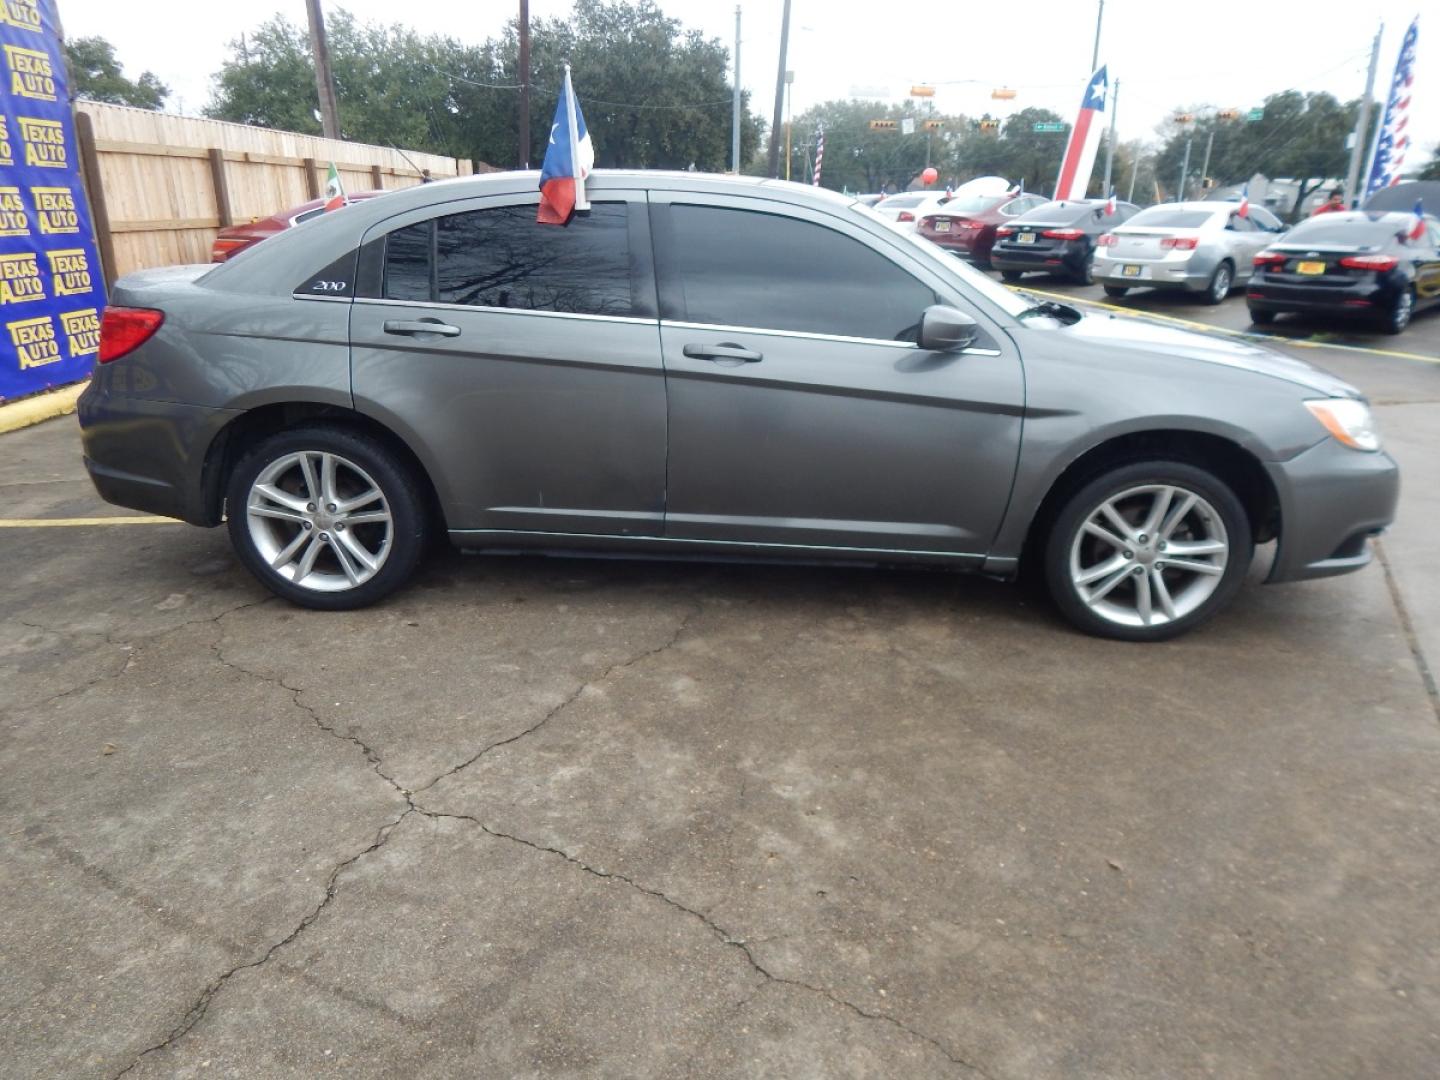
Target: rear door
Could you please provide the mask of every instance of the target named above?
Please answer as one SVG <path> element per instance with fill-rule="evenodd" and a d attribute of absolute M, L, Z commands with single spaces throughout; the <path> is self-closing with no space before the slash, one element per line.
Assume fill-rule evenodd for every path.
<path fill-rule="evenodd" d="M 353 393 L 356 407 L 392 427 L 420 454 L 441 495 L 451 530 L 658 535 L 663 527 L 666 406 L 644 192 L 600 191 L 591 208 L 564 227 L 536 224 L 537 194 L 467 199 L 398 216 L 370 231 L 363 250 L 360 290 L 351 319 Z"/>
<path fill-rule="evenodd" d="M 924 551 L 979 558 L 988 550 L 1007 503 L 1018 450 L 1024 393 L 1019 357 L 1006 334 L 901 238 L 877 238 L 855 223 L 809 208 L 759 199 L 656 191 L 651 194 L 670 412 L 666 536 L 683 539 L 882 551 Z M 914 343 L 922 311 L 938 301 L 969 310 L 983 326 L 975 349 L 949 353 L 922 352 Z"/>

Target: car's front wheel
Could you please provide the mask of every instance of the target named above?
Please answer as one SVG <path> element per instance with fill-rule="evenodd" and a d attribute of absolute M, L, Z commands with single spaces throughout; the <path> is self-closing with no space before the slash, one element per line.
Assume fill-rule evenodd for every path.
<path fill-rule="evenodd" d="M 1044 557 L 1047 585 L 1066 619 L 1090 634 L 1132 641 L 1159 641 L 1187 632 L 1227 605 L 1242 584 L 1254 550 L 1246 511 L 1229 487 L 1210 473 L 1184 462 L 1154 461 L 1121 466 L 1093 480 L 1065 500 L 1048 538 Z"/>
<path fill-rule="evenodd" d="M 315 425 L 270 436 L 248 450 L 232 470 L 227 490 L 228 529 L 236 552 L 247 568 L 274 593 L 303 606 L 328 610 L 343 610 L 369 606 L 408 580 L 426 546 L 427 510 L 411 472 L 391 449 L 368 435 L 345 428 Z"/>

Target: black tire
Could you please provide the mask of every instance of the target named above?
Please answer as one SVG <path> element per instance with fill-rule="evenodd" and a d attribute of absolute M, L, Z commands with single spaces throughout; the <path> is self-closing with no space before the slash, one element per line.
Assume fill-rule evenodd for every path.
<path fill-rule="evenodd" d="M 1251 308 L 1249 313 L 1252 324 L 1257 325 L 1270 325 L 1274 323 L 1276 319 L 1276 313 L 1272 311 L 1260 310 Z"/>
<path fill-rule="evenodd" d="M 1229 262 L 1222 262 L 1216 269 L 1209 282 L 1202 296 L 1204 303 L 1211 306 L 1219 305 L 1229 296 L 1230 290 L 1234 284 L 1234 271 Z"/>
<path fill-rule="evenodd" d="M 1253 539 L 1248 517 L 1238 498 L 1225 483 L 1207 471 L 1184 462 L 1159 460 L 1122 465 L 1087 482 L 1064 501 L 1044 542 L 1044 574 L 1050 594 L 1063 616 L 1080 630 L 1096 636 L 1136 642 L 1153 642 L 1172 638 L 1192 630 L 1228 605 L 1243 583 L 1253 557 Z M 1224 567 L 1212 592 L 1191 610 L 1171 620 L 1151 625 L 1125 625 L 1097 612 L 1082 597 L 1072 579 L 1071 552 L 1086 521 L 1108 500 L 1138 487 L 1160 484 L 1172 486 L 1200 496 L 1219 517 L 1229 546 Z M 1132 586 L 1121 573 L 1117 593 Z M 1150 557 L 1164 560 L 1164 554 L 1155 553 Z M 1155 573 L 1164 569 L 1156 564 Z"/>
<path fill-rule="evenodd" d="M 1093 264 L 1091 259 L 1088 255 L 1080 271 L 1071 275 L 1071 280 L 1078 284 L 1086 286 L 1094 285 Z"/>
<path fill-rule="evenodd" d="M 1121 298 L 1127 295 L 1129 291 L 1129 287 L 1112 285 L 1107 284 L 1103 286 L 1106 296 L 1113 298 Z"/>
<path fill-rule="evenodd" d="M 1403 332 L 1409 326 L 1413 313 L 1415 302 L 1415 292 L 1413 288 L 1407 287 L 1400 295 L 1397 300 L 1385 314 L 1382 321 L 1381 328 L 1383 332 L 1392 335 L 1397 335 Z"/>
<path fill-rule="evenodd" d="M 228 529 L 237 556 L 250 572 L 273 593 L 298 605 L 321 610 L 349 610 L 369 606 L 402 586 L 411 576 L 427 546 L 430 522 L 421 482 L 406 462 L 380 441 L 364 433 L 342 427 L 316 424 L 272 435 L 248 448 L 233 467 L 226 488 Z M 345 464 L 339 479 L 362 476 L 378 488 L 390 517 L 388 541 L 376 543 L 384 552 L 373 575 L 357 584 L 329 592 L 295 583 L 275 569 L 259 548 L 252 532 L 248 510 L 251 488 L 263 471 L 290 455 L 303 452 L 336 454 Z M 314 565 L 340 570 L 335 549 L 321 549 Z M 358 541 L 360 529 L 382 530 L 367 537 L 383 536 L 384 525 L 356 525 L 351 529 Z M 275 529 L 292 529 L 288 536 L 298 537 L 299 526 L 283 520 Z M 317 527 L 344 529 L 342 516 L 340 526 L 311 522 L 307 534 Z"/>
<path fill-rule="evenodd" d="M 1001 270 L 1002 279 L 1007 282 L 1012 283 L 1020 281 L 1023 276 L 1023 272 L 1014 270 Z"/>

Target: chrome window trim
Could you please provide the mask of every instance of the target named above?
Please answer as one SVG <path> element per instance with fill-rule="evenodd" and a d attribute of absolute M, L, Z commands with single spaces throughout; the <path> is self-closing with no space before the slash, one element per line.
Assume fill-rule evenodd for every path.
<path fill-rule="evenodd" d="M 892 340 L 774 329 L 758 327 L 712 324 L 662 320 L 661 327 L 706 332 L 743 334 L 750 333 L 807 340 L 887 346 L 912 350 L 919 350 L 917 343 Z M 1002 356 L 1001 350 L 984 348 L 967 348 L 958 352 L 963 355 Z"/>
<path fill-rule="evenodd" d="M 393 300 L 381 298 L 357 297 L 352 301 L 357 304 L 436 310 L 500 313 L 511 315 L 649 325 L 655 325 L 659 322 L 658 318 L 652 318 L 548 311 L 424 301 Z"/>
<path fill-rule="evenodd" d="M 338 303 L 351 303 L 355 302 L 353 297 L 343 296 L 331 296 L 294 292 L 291 299 L 302 300 L 308 300 Z"/>

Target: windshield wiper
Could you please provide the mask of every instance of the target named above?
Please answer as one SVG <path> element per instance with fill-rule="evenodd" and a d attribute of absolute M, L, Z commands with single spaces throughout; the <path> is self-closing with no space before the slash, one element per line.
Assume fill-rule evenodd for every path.
<path fill-rule="evenodd" d="M 1044 316 L 1054 318 L 1066 325 L 1072 325 L 1082 319 L 1083 315 L 1080 310 L 1072 306 L 1048 300 L 1044 300 L 1036 303 L 1019 313 L 1016 318 L 1023 319 L 1032 316 Z"/>

